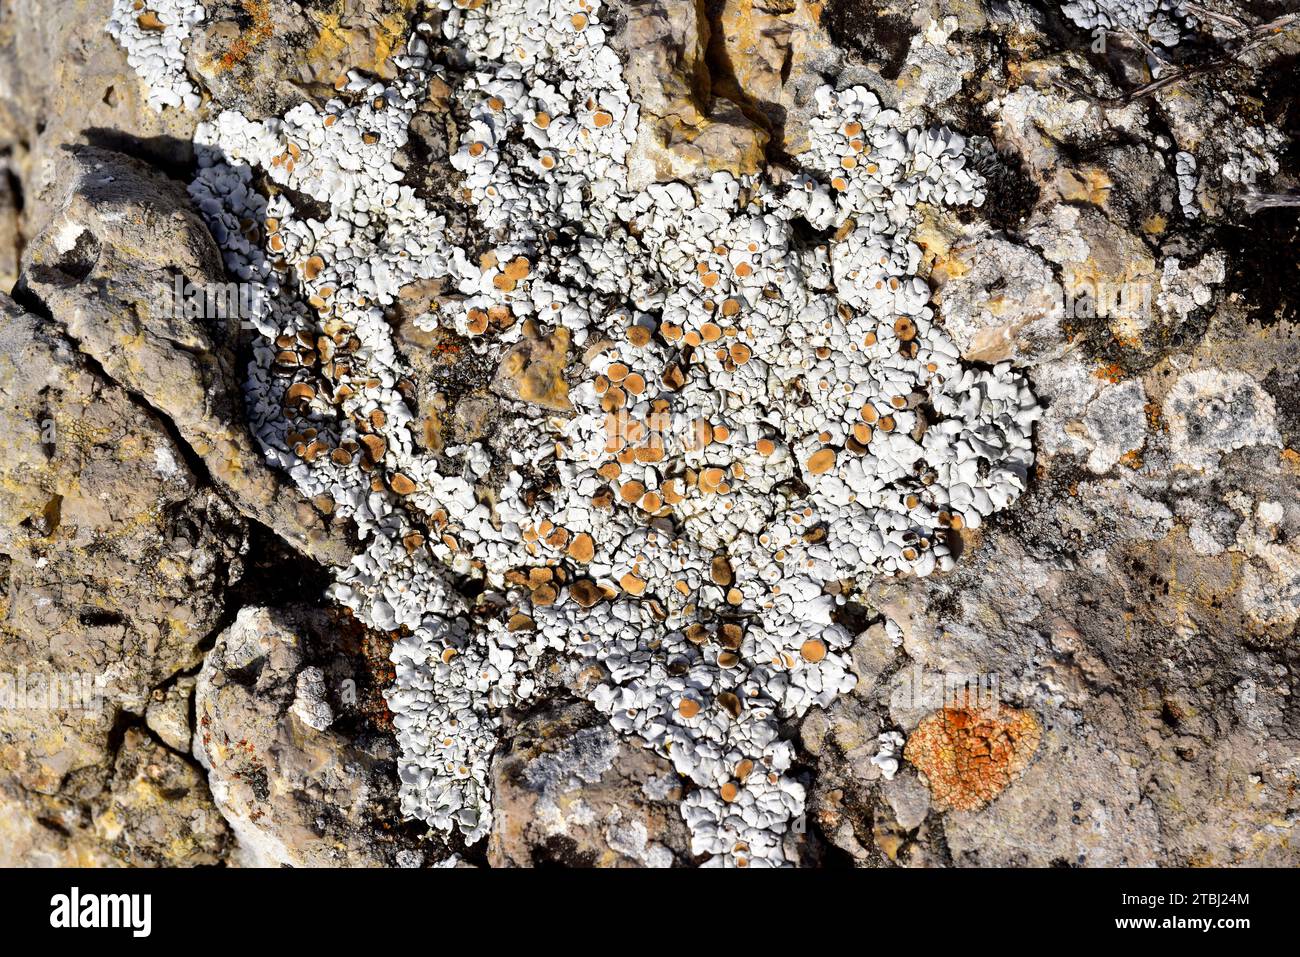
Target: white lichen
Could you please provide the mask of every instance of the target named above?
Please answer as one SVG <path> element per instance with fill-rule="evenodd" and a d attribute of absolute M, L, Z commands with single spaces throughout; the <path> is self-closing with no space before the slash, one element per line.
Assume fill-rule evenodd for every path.
<path fill-rule="evenodd" d="M 695 850 L 717 864 L 782 864 L 784 833 L 806 804 L 779 721 L 828 704 L 855 684 L 847 651 L 853 636 L 834 620 L 847 588 L 883 574 L 923 574 L 953 565 L 947 531 L 980 522 L 1021 495 L 1031 463 L 1035 397 L 1008 365 L 969 369 L 934 319 L 912 234 L 919 204 L 982 203 L 982 179 L 966 167 L 963 138 L 947 130 L 904 129 L 866 88 L 820 89 L 801 171 L 780 181 L 718 173 L 693 188 L 676 182 L 629 190 L 626 164 L 638 116 L 595 4 L 584 0 L 493 0 L 471 11 L 442 2 L 444 39 L 459 46 L 467 68 L 457 92 L 469 120 L 451 157 L 462 197 L 492 249 L 461 249 L 393 163 L 432 72 L 425 38 L 413 35 L 390 86 L 354 74 L 340 98 L 260 123 L 228 111 L 198 130 L 199 173 L 191 189 L 236 276 L 266 289 L 247 386 L 253 428 L 269 461 L 287 471 L 301 492 L 353 520 L 365 544 L 331 592 L 369 626 L 394 633 L 395 683 L 387 694 L 399 743 L 403 812 L 476 841 L 492 826 L 488 777 L 502 710 L 537 693 L 547 657 L 559 653 L 591 666 L 578 686 L 615 727 L 655 749 L 696 786 L 682 803 Z M 443 278 L 456 297 L 434 318 L 493 356 L 557 329 L 586 355 L 568 371 L 580 381 L 552 411 L 516 401 L 499 440 L 433 454 L 422 449 L 409 398 L 410 375 L 382 312 L 408 283 Z M 329 208 L 325 221 L 304 217 L 282 192 L 266 199 L 257 178 L 304 193 Z M 454 576 L 479 576 L 487 587 L 472 615 Z M 489 507 L 474 485 L 495 467 L 507 476 Z"/>
<path fill-rule="evenodd" d="M 185 50 L 193 28 L 205 19 L 207 13 L 200 0 L 115 0 L 106 30 L 126 51 L 128 62 L 148 89 L 148 103 L 159 112 L 165 107 L 197 108 L 201 102 L 198 90 L 188 77 L 185 68 Z"/>

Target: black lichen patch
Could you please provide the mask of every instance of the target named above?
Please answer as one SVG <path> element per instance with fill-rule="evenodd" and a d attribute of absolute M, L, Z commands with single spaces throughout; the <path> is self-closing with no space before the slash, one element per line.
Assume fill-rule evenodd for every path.
<path fill-rule="evenodd" d="M 1244 222 L 1221 229 L 1220 238 L 1229 255 L 1228 288 L 1240 291 L 1247 299 L 1246 313 L 1249 320 L 1263 326 L 1300 321 L 1300 216 L 1296 208 L 1274 208 L 1262 210 L 1246 218 Z"/>
<path fill-rule="evenodd" d="M 866 61 L 880 64 L 880 75 L 889 81 L 897 78 L 905 60 L 915 31 L 907 17 L 878 12 L 862 0 L 829 0 L 822 17 L 822 21 L 837 46 L 857 53 Z"/>

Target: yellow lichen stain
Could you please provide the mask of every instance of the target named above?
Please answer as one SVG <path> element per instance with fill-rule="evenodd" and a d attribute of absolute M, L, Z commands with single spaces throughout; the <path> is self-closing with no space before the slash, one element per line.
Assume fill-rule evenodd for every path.
<path fill-rule="evenodd" d="M 415 0 L 402 0 L 398 10 L 382 17 L 377 25 L 367 22 L 359 26 L 351 26 L 343 23 L 344 5 L 341 1 L 332 11 L 313 15 L 319 39 L 306 53 L 303 59 L 310 64 L 319 64 L 348 58 L 349 53 L 354 58 L 345 63 L 346 67 L 379 73 L 406 36 L 408 24 L 407 13 L 415 4 Z"/>
<path fill-rule="evenodd" d="M 1096 377 L 1114 384 L 1122 381 L 1125 375 L 1124 371 L 1118 364 L 1112 363 L 1100 365 L 1092 374 Z"/>
<path fill-rule="evenodd" d="M 1138 470 L 1142 468 L 1143 464 L 1143 460 L 1140 449 L 1132 449 L 1125 452 L 1119 459 L 1120 463 L 1133 470 Z"/>
<path fill-rule="evenodd" d="M 1142 231 L 1148 235 L 1155 236 L 1162 235 L 1167 227 L 1167 221 L 1165 217 L 1158 214 L 1154 214 L 1147 219 L 1142 225 Z"/>
<path fill-rule="evenodd" d="M 1085 168 L 1080 170 L 1062 169 L 1057 174 L 1057 188 L 1063 199 L 1069 202 L 1081 202 L 1104 207 L 1113 183 L 1105 171 L 1098 168 Z"/>

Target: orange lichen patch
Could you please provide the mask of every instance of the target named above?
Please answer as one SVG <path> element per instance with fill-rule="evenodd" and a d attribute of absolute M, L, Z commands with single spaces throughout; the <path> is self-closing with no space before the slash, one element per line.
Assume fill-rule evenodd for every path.
<path fill-rule="evenodd" d="M 734 782 L 729 781 L 721 786 L 720 795 L 723 801 L 730 803 L 735 801 L 739 795 L 739 786 Z"/>
<path fill-rule="evenodd" d="M 255 48 L 269 39 L 273 33 L 272 21 L 267 0 L 241 0 L 240 4 L 244 12 L 252 21 L 252 25 L 241 34 L 218 61 L 217 66 L 218 72 L 224 72 L 244 61 Z"/>
<path fill-rule="evenodd" d="M 604 128 L 609 126 L 613 121 L 612 113 L 602 110 L 598 110 L 593 115 L 592 119 L 594 125 L 598 128 Z"/>
<path fill-rule="evenodd" d="M 579 533 L 569 543 L 567 554 L 576 561 L 584 563 L 590 562 L 594 556 L 594 541 L 588 533 Z"/>
<path fill-rule="evenodd" d="M 142 30 L 153 31 L 158 32 L 165 31 L 166 26 L 155 11 L 147 10 L 137 18 L 137 23 Z"/>
<path fill-rule="evenodd" d="M 584 29 L 588 24 L 588 17 L 584 14 L 579 13 L 577 14 L 573 14 L 570 19 L 572 25 L 575 30 L 580 31 Z"/>
<path fill-rule="evenodd" d="M 678 712 L 682 717 L 687 719 L 695 717 L 700 712 L 700 704 L 695 700 L 688 698 L 684 698 L 678 706 Z"/>
<path fill-rule="evenodd" d="M 570 595 L 582 608 L 591 608 L 603 598 L 604 594 L 597 583 L 589 579 L 581 579 L 570 585 Z"/>
<path fill-rule="evenodd" d="M 923 719 L 907 741 L 903 756 L 927 777 L 935 810 L 978 810 L 998 795 L 1028 767 L 1041 740 L 1041 724 L 1031 712 L 1000 705 L 992 708 L 948 707 Z"/>
<path fill-rule="evenodd" d="M 1124 377 L 1124 371 L 1116 362 L 1099 366 L 1093 373 L 1094 376 L 1114 384 L 1120 382 Z"/>
<path fill-rule="evenodd" d="M 765 457 L 770 456 L 776 452 L 776 445 L 772 440 L 764 438 L 757 441 L 756 448 L 759 454 Z"/>
<path fill-rule="evenodd" d="M 743 706 L 739 697 L 735 694 L 731 692 L 722 692 L 715 699 L 718 706 L 728 713 L 733 718 L 738 718 L 742 710 Z"/>
<path fill-rule="evenodd" d="M 650 343 L 652 336 L 651 330 L 644 326 L 638 325 L 631 325 L 627 331 L 627 338 L 630 343 L 637 347 L 644 347 Z"/>
<path fill-rule="evenodd" d="M 1127 451 L 1120 456 L 1120 463 L 1131 469 L 1137 470 L 1142 468 L 1143 464 L 1143 459 L 1140 450 L 1134 449 Z"/>
<path fill-rule="evenodd" d="M 521 280 L 529 274 L 531 267 L 530 261 L 525 256 L 517 256 L 508 263 L 504 270 L 504 274 L 511 279 L 517 281 Z"/>
<path fill-rule="evenodd" d="M 640 596 L 645 592 L 647 583 L 638 577 L 630 573 L 626 573 L 620 578 L 619 582 L 624 591 L 633 596 Z"/>
<path fill-rule="evenodd" d="M 408 477 L 401 473 L 395 473 L 390 480 L 390 487 L 396 494 L 404 496 L 409 495 L 415 492 L 417 487 L 413 481 Z"/>

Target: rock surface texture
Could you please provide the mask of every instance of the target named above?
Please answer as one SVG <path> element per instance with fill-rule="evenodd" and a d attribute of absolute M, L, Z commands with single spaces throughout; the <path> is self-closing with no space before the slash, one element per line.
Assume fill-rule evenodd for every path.
<path fill-rule="evenodd" d="M 124 866 L 1153 866 L 1300 865 L 1300 16 L 1278 0 L 1139 3 L 837 0 L 12 0 L 0 12 L 0 864 Z"/>

